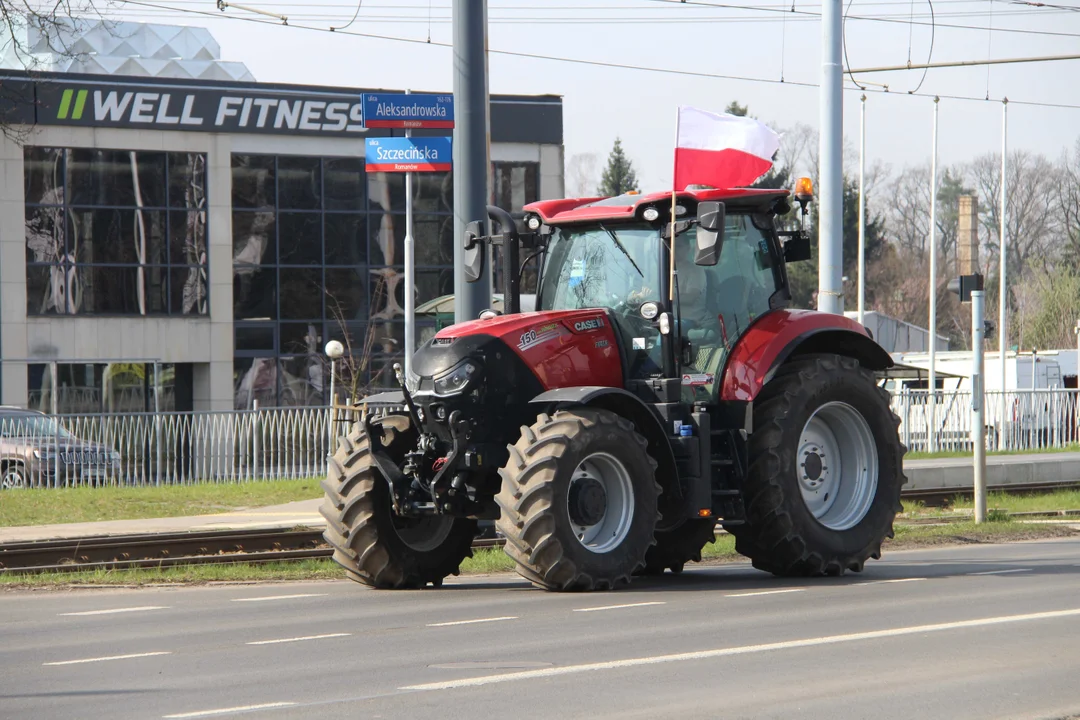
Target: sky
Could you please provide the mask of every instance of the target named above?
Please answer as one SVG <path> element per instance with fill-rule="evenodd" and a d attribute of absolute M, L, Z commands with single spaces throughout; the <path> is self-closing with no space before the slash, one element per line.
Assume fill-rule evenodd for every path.
<path fill-rule="evenodd" d="M 818 83 L 821 75 L 820 0 L 769 3 L 765 0 L 577 0 L 489 0 L 489 49 L 635 67 L 630 69 L 490 53 L 489 86 L 491 93 L 552 94 L 563 96 L 565 157 L 594 152 L 603 162 L 617 136 L 634 164 L 643 190 L 670 188 L 676 107 L 683 104 L 720 112 L 731 100 L 749 106 L 751 114 L 780 131 L 800 125 L 819 127 Z M 316 0 L 306 3 L 245 1 L 244 6 L 288 16 L 288 27 L 273 18 L 233 7 L 218 11 L 214 0 L 154 0 L 144 3 L 114 1 L 102 8 L 109 18 L 207 27 L 221 46 L 222 59 L 244 62 L 259 81 L 441 91 L 452 90 L 451 49 L 451 28 L 451 0 Z M 893 72 L 855 75 L 866 87 L 867 160 L 888 164 L 894 174 L 906 165 L 925 163 L 931 156 L 934 96 L 939 95 L 939 161 L 942 167 L 1002 149 L 1002 98 L 1008 97 L 1008 148 L 1043 153 L 1055 160 L 1080 137 L 1080 59 L 1051 62 Z M 1076 54 L 1080 35 L 1080 0 L 1060 0 L 1067 5 L 1036 7 L 1017 1 L 957 0 L 850 0 L 846 7 L 845 42 L 849 69 L 911 64 Z M 848 79 L 844 87 L 845 141 L 858 148 L 860 90 Z"/>

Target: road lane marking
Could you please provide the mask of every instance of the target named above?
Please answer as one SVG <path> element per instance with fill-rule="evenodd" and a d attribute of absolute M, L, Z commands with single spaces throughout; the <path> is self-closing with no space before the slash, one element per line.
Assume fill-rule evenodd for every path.
<path fill-rule="evenodd" d="M 1020 568 L 1018 569 L 1012 569 L 967 573 L 968 576 L 973 576 L 998 575 L 1033 571 L 1033 568 Z"/>
<path fill-rule="evenodd" d="M 401 691 L 431 691 L 480 686 L 499 683 L 659 664 L 708 659 L 879 639 L 1005 624 L 1080 616 L 1080 608 L 1066 610 L 996 617 L 946 623 L 912 626 L 840 635 L 826 636 L 779 642 L 655 656 L 523 671 L 400 687 Z"/>
<path fill-rule="evenodd" d="M 75 660 L 51 662 L 43 663 L 43 666 L 59 666 L 108 661 L 167 655 L 173 654 L 168 651 L 153 652 L 100 657 Z"/>
<path fill-rule="evenodd" d="M 290 595 L 266 596 L 262 597 L 244 598 L 235 598 L 230 601 L 234 602 L 257 602 L 281 600 L 326 596 L 328 594 L 292 594 Z"/>
<path fill-rule="evenodd" d="M 764 591 L 758 591 L 725 595 L 725 597 L 734 598 L 751 597 L 769 595 L 790 593 L 801 592 L 805 591 L 805 588 L 793 588 L 791 589 L 774 590 Z"/>
<path fill-rule="evenodd" d="M 134 612 L 148 611 L 166 609 L 170 609 L 166 606 L 141 606 L 139 607 L 119 608 L 113 609 L 75 612 L 58 614 L 61 616 L 88 616 L 114 614 Z"/>
<path fill-rule="evenodd" d="M 245 643 L 248 645 L 264 645 L 285 643 L 314 640 L 351 636 L 351 633 L 334 633 L 328 634 L 277 639 L 251 642 Z"/>
<path fill-rule="evenodd" d="M 440 627 L 462 625 L 472 624 L 494 622 L 520 619 L 516 616 L 503 616 L 501 617 L 484 618 L 478 619 L 466 620 L 445 622 L 428 624 L 427 627 Z"/>
<path fill-rule="evenodd" d="M 187 718 L 198 718 L 257 710 L 290 707 L 298 704 L 294 702 L 276 702 L 262 704 L 225 708 L 187 713 L 166 715 L 162 717 L 169 720 L 179 720 Z"/>
<path fill-rule="evenodd" d="M 914 578 L 901 578 L 853 583 L 851 586 L 855 587 L 860 586 L 868 586 L 882 584 L 889 584 L 913 582 L 926 580 L 928 578 L 922 577 L 916 577 Z"/>
<path fill-rule="evenodd" d="M 573 609 L 574 612 L 587 612 L 602 611 L 620 609 L 650 606 L 665 605 L 667 602 L 657 601 L 653 601 L 649 602 L 644 602 L 628 604 L 594 607 Z"/>

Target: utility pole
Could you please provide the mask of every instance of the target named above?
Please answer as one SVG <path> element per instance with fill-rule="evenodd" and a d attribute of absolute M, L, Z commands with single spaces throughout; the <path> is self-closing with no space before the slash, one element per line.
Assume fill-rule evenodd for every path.
<path fill-rule="evenodd" d="M 488 129 L 486 63 L 487 50 L 486 17 L 486 0 L 452 0 L 455 125 L 453 134 L 454 262 L 455 322 L 475 320 L 481 311 L 491 304 L 491 284 L 487 261 L 479 281 L 467 283 L 464 272 L 464 237 L 466 225 L 475 219 L 487 223 L 489 133 Z"/>
<path fill-rule="evenodd" d="M 836 314 L 843 314 L 841 285 L 842 265 L 842 163 L 843 131 L 842 80 L 842 16 L 840 0 L 824 0 L 822 7 L 822 75 L 819 99 L 821 127 L 820 137 L 819 222 L 819 267 L 818 310 Z"/>
<path fill-rule="evenodd" d="M 984 306 L 984 291 L 980 289 L 971 292 L 972 316 L 972 346 L 974 351 L 972 379 L 972 417 L 971 438 L 974 448 L 974 489 L 975 523 L 986 522 L 987 508 L 985 427 L 984 361 L 985 341 Z M 981 289 L 981 275 L 978 285 Z"/>
<path fill-rule="evenodd" d="M 929 238 L 929 270 L 930 274 L 929 285 L 929 352 L 928 407 L 929 424 L 928 433 L 928 449 L 931 453 L 936 451 L 937 440 L 936 409 L 936 353 L 937 307 L 936 294 L 937 272 L 936 263 L 937 251 L 936 242 L 937 177 L 938 135 L 938 117 L 939 99 L 935 96 L 934 103 L 932 141 L 931 182 L 930 194 L 931 200 Z"/>
<path fill-rule="evenodd" d="M 858 280 L 857 317 L 859 324 L 864 324 L 865 304 L 865 230 L 866 218 L 865 195 L 865 127 L 866 95 L 862 94 L 860 101 L 860 154 L 859 177 L 859 208 L 858 231 Z"/>
<path fill-rule="evenodd" d="M 1002 151 L 1000 212 L 999 249 L 999 336 L 1000 375 L 1001 379 L 1000 394 L 999 422 L 1002 429 L 1006 420 L 1007 402 L 1007 342 L 1008 300 L 1006 230 L 1007 196 L 1007 99 L 1003 100 Z M 998 432 L 998 450 L 1005 450 L 1005 432 Z"/>

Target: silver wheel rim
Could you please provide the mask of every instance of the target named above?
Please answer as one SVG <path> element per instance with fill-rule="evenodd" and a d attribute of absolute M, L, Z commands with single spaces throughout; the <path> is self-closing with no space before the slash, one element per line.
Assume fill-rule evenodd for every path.
<path fill-rule="evenodd" d="M 5 470 L 0 481 L 0 488 L 5 489 L 22 489 L 26 487 L 26 482 L 24 476 L 17 470 L 9 469 Z"/>
<path fill-rule="evenodd" d="M 438 515 L 412 519 L 394 518 L 395 529 L 400 539 L 411 549 L 418 552 L 430 552 L 439 547 L 449 536 L 453 523 L 454 518 L 446 515 Z"/>
<path fill-rule="evenodd" d="M 573 474 L 567 496 L 567 508 L 573 532 L 581 544 L 591 551 L 600 554 L 607 553 L 619 546 L 628 535 L 633 517 L 635 504 L 633 489 L 629 473 L 621 461 L 607 453 L 593 453 L 580 462 Z M 594 523 L 575 522 L 575 512 L 571 505 L 575 498 L 575 492 L 589 486 L 595 491 L 596 484 L 603 490 L 602 510 Z"/>
<path fill-rule="evenodd" d="M 878 484 L 879 465 L 877 449 L 873 434 L 865 418 L 854 407 L 842 402 L 830 402 L 819 407 L 806 423 L 801 434 L 796 463 L 796 471 L 803 500 L 812 515 L 820 523 L 831 530 L 846 530 L 860 523 L 872 506 Z"/>

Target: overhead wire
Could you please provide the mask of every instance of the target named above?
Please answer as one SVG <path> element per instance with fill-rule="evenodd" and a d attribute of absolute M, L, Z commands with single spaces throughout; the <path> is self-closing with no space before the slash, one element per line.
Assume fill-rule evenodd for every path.
<path fill-rule="evenodd" d="M 665 68 L 580 58 L 574 58 L 493 48 L 488 49 L 491 54 L 580 65 L 712 79 L 791 86 L 814 89 L 819 86 L 817 82 L 782 80 L 770 78 L 744 76 L 671 68 Z M 251 17 L 218 14 L 196 9 L 184 9 L 185 13 L 278 27 L 285 27 L 316 32 L 330 32 L 328 28 L 296 24 L 283 26 L 278 23 Z M 334 34 L 410 44 L 428 45 L 451 49 L 452 43 L 355 31 L 345 30 Z M 1015 105 L 1048 108 L 1080 110 L 1080 104 L 1017 100 L 1009 97 L 1008 103 Z M 910 91 L 904 95 L 924 97 L 938 97 L 957 101 L 986 102 L 991 99 L 957 94 L 925 93 Z M 125 0 L 126 4 L 150 7 L 166 7 L 157 3 L 140 0 Z M 890 95 L 888 89 L 856 88 L 863 91 Z"/>
<path fill-rule="evenodd" d="M 350 21 L 344 25 L 339 27 L 335 27 L 331 26 L 330 29 L 332 32 L 336 31 L 343 30 L 349 27 L 355 22 L 359 15 L 363 2 L 363 0 L 358 0 L 354 14 Z"/>

